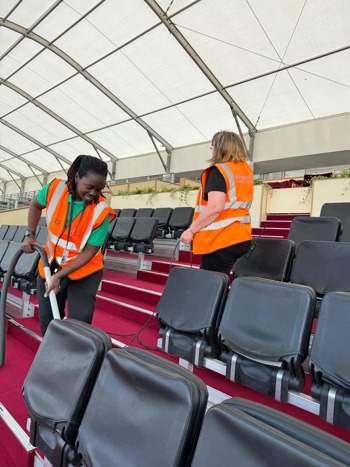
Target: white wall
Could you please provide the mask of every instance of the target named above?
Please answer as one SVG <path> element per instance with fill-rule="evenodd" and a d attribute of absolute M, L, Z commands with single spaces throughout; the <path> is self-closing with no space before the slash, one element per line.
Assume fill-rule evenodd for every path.
<path fill-rule="evenodd" d="M 254 172 L 259 174 L 264 173 L 322 167 L 350 166 L 350 113 L 261 131 L 255 135 L 253 156 Z M 210 142 L 174 149 L 171 156 L 171 163 L 170 172 L 175 173 L 200 171 L 207 167 L 210 156 Z M 116 166 L 116 180 L 120 180 L 159 175 L 165 172 L 157 153 L 145 154 L 147 155 L 117 160 Z M 18 193 L 19 189 L 14 182 L 8 182 L 6 186 L 6 193 Z M 36 187 L 38 183 L 35 177 L 30 177 L 26 183 L 26 187 Z M 49 180 L 55 177 L 65 178 L 64 171 L 50 176 Z M 166 151 L 162 150 L 161 154 L 165 164 L 167 160 Z M 245 135 L 246 143 L 249 148 L 249 138 Z M 4 185 L 0 183 L 0 188 L 4 189 Z"/>

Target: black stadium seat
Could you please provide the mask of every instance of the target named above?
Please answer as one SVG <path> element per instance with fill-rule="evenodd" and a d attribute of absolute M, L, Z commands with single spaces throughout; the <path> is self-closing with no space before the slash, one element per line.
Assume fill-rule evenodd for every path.
<path fill-rule="evenodd" d="M 337 202 L 333 203 L 326 203 L 321 207 L 320 216 L 321 217 L 327 216 L 326 217 L 332 216 L 338 218 L 342 223 L 345 219 L 350 217 L 350 202 Z"/>
<path fill-rule="evenodd" d="M 295 217 L 292 221 L 288 236 L 288 239 L 293 240 L 297 249 L 301 241 L 307 240 L 330 241 L 338 241 L 341 230 L 341 223 L 339 219 L 335 217 Z"/>
<path fill-rule="evenodd" d="M 130 347 L 126 349 L 113 349 L 108 352 L 95 385 L 81 424 L 77 439 L 77 451 L 85 467 L 110 466 L 130 466 L 145 467 L 156 466 L 189 467 L 191 462 L 206 408 L 208 395 L 206 386 L 198 377 L 178 365 L 146 351 Z"/>
<path fill-rule="evenodd" d="M 49 326 L 24 382 L 23 389 L 23 397 L 31 418 L 30 437 L 31 443 L 39 448 L 54 466 L 69 465 L 62 461 L 67 453 L 67 447 L 74 451 L 75 442 L 79 425 L 87 404 L 94 383 L 106 353 L 112 346 L 111 340 L 106 333 L 85 323 L 72 319 L 52 320 Z"/>
<path fill-rule="evenodd" d="M 135 216 L 136 218 L 141 217 L 151 217 L 153 215 L 154 209 L 155 208 L 139 208 L 136 213 Z"/>
<path fill-rule="evenodd" d="M 125 217 L 121 216 L 123 217 L 118 217 L 113 229 L 110 233 L 110 247 L 116 250 L 122 250 L 127 251 L 128 247 L 130 235 L 136 220 L 135 217 Z"/>
<path fill-rule="evenodd" d="M 318 310 L 323 296 L 328 292 L 339 291 L 350 292 L 349 270 L 350 272 L 350 243 L 344 242 L 318 241 L 304 241 L 299 244 L 293 264 L 290 279 L 291 283 L 301 284 L 309 286 L 315 290 L 318 298 L 317 309 Z"/>
<path fill-rule="evenodd" d="M 128 247 L 129 251 L 141 253 L 150 253 L 154 252 L 153 241 L 155 237 L 158 224 L 158 219 L 151 217 L 136 217 L 135 223 L 133 227 L 129 236 L 128 243 Z"/>
<path fill-rule="evenodd" d="M 127 217 L 134 217 L 136 213 L 137 209 L 133 208 L 123 208 L 125 209 L 121 209 L 119 214 L 118 218 Z"/>
<path fill-rule="evenodd" d="M 293 241 L 286 239 L 279 239 L 259 238 L 255 240 L 256 246 L 250 255 L 244 255 L 235 262 L 233 269 L 233 273 L 234 277 L 241 277 L 252 276 L 281 281 L 289 281 L 291 266 L 294 258 L 295 250 L 295 245 Z"/>
<path fill-rule="evenodd" d="M 303 391 L 305 381 L 305 374 L 302 365 L 307 355 L 316 298 L 315 293 L 310 287 L 258 278 L 247 277 L 235 279 L 232 284 L 219 326 L 219 337 L 222 348 L 221 359 L 226 365 L 226 377 L 233 381 L 273 397 L 282 402 L 287 402 L 289 390 Z"/>
<path fill-rule="evenodd" d="M 320 416 L 328 422 L 345 428 L 350 429 L 350 367 L 349 363 L 350 345 L 350 293 L 333 292 L 325 294 L 321 307 L 310 353 L 309 366 L 312 383 L 311 393 L 313 397 L 320 401 Z"/>
<path fill-rule="evenodd" d="M 162 342 L 162 348 L 165 352 L 186 360 L 198 366 L 203 366 L 203 357 L 216 357 L 219 352 L 219 344 L 217 336 L 218 326 L 226 298 L 228 286 L 228 276 L 221 273 L 192 268 L 175 267 L 171 270 L 162 295 L 156 310 L 158 321 L 160 325 L 160 335 Z"/>
<path fill-rule="evenodd" d="M 159 237 L 163 238 L 168 232 L 169 234 L 169 222 L 171 215 L 173 211 L 173 208 L 168 207 L 164 207 L 162 208 L 156 208 L 153 213 L 152 217 L 154 217 L 158 219 L 158 226 L 156 236 Z"/>
<path fill-rule="evenodd" d="M 311 467 L 350 466 L 350 448 L 349 444 L 334 437 L 293 417 L 258 403 L 239 398 L 231 398 L 210 408 L 205 416 L 195 454 L 192 467 L 234 466 L 245 467 Z"/>
<path fill-rule="evenodd" d="M 194 212 L 194 207 L 178 207 L 174 208 L 169 221 L 169 227 L 171 234 L 172 238 L 179 238 L 182 232 L 188 228 L 191 224 Z"/>
<path fill-rule="evenodd" d="M 346 218 L 342 223 L 342 233 L 340 241 L 345 242 L 350 242 L 350 217 L 348 218 Z"/>

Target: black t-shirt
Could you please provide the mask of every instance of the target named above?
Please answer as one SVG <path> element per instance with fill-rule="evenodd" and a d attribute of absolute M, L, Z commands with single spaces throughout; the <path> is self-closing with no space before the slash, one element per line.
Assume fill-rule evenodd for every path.
<path fill-rule="evenodd" d="M 207 178 L 204 190 L 204 199 L 208 201 L 208 193 L 212 191 L 217 191 L 226 193 L 226 183 L 224 177 L 216 167 L 212 167 Z"/>

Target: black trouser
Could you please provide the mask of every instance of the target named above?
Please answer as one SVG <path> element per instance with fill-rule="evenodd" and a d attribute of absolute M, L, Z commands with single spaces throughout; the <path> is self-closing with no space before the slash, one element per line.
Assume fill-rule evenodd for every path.
<path fill-rule="evenodd" d="M 100 270 L 82 279 L 76 280 L 72 280 L 67 277 L 62 278 L 60 281 L 61 290 L 56 296 L 61 319 L 65 317 L 65 306 L 68 301 L 68 317 L 80 320 L 91 324 L 95 307 L 96 297 L 97 291 L 103 275 L 103 270 Z M 40 319 L 40 325 L 43 336 L 51 320 L 53 319 L 51 306 L 49 297 L 45 298 L 45 279 L 42 279 L 39 274 L 38 281 L 38 299 Z"/>
<path fill-rule="evenodd" d="M 215 271 L 224 273 L 229 276 L 232 268 L 236 260 L 245 254 L 251 242 L 252 241 L 245 241 L 213 252 L 208 254 L 202 255 L 201 264 L 200 268 L 202 269 Z"/>

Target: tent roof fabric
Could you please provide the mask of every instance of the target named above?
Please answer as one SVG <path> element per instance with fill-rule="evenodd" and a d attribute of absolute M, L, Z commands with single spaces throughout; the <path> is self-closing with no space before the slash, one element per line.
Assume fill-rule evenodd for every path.
<path fill-rule="evenodd" d="M 108 162 L 127 157 L 150 153 L 208 141 L 219 128 L 254 133 L 263 129 L 350 112 L 350 1 L 343 0 L 159 0 L 0 0 L 0 181 L 44 175 L 66 169 L 78 154 L 95 154 Z"/>

